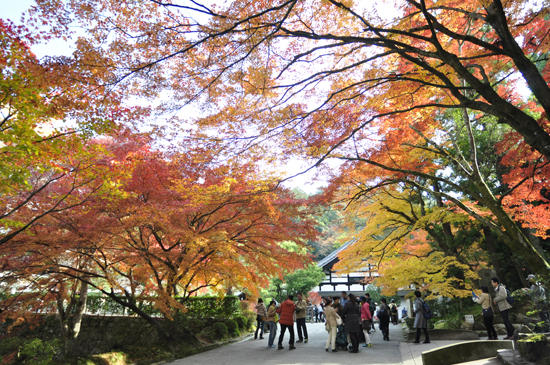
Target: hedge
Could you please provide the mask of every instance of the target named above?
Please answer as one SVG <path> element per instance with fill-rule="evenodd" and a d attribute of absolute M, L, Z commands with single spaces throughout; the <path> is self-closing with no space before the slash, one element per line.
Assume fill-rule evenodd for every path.
<path fill-rule="evenodd" d="M 216 297 L 205 296 L 201 297 L 194 297 L 184 300 L 180 300 L 187 308 L 186 315 L 198 318 L 212 317 L 217 318 L 231 318 L 240 313 L 240 299 L 236 296 L 227 296 L 222 299 Z M 89 293 L 87 303 L 87 313 L 99 315 L 116 315 L 129 316 L 135 314 L 131 310 L 123 306 L 112 299 L 106 296 Z M 137 302 L 137 306 L 146 313 L 152 316 L 161 316 L 160 312 L 152 303 L 146 300 Z"/>
<path fill-rule="evenodd" d="M 236 296 L 227 296 L 222 299 L 215 297 L 210 297 L 204 296 L 202 297 L 192 297 L 182 302 L 188 308 L 187 315 L 200 318 L 208 317 L 221 318 L 231 318 L 240 313 L 240 299 Z"/>

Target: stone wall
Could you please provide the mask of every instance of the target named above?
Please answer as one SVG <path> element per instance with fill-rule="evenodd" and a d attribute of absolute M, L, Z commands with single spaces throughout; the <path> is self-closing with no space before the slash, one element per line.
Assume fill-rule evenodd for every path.
<path fill-rule="evenodd" d="M 156 342 L 158 339 L 157 331 L 147 322 L 143 319 L 138 317 L 103 317 L 87 316 L 83 318 L 82 329 L 77 342 L 77 347 L 83 355 L 98 354 L 134 345 L 141 346 L 149 345 Z"/>

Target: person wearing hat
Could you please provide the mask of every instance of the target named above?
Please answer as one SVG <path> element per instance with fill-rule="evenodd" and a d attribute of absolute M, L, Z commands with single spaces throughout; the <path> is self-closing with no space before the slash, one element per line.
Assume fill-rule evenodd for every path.
<path fill-rule="evenodd" d="M 536 279 L 535 275 L 531 274 L 530 273 L 526 279 L 526 281 L 531 285 L 529 289 L 533 291 L 537 289 Z"/>
<path fill-rule="evenodd" d="M 546 291 L 544 287 L 540 283 L 536 281 L 535 275 L 531 274 L 526 279 L 529 284 L 531 284 L 530 291 L 530 295 L 533 299 L 534 305 L 537 310 L 542 321 L 546 322 L 550 322 L 550 309 L 548 304 L 546 300 Z"/>

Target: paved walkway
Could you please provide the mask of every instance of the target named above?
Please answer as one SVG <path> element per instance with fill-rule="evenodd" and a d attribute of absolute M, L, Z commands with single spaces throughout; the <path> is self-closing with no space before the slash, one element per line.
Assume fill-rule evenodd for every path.
<path fill-rule="evenodd" d="M 370 348 L 364 348 L 360 344 L 360 352 L 355 355 L 344 350 L 337 353 L 325 352 L 327 333 L 324 329 L 324 324 L 307 324 L 309 336 L 309 343 L 296 344 L 296 350 L 288 351 L 288 331 L 283 342 L 285 349 L 267 348 L 267 339 L 265 335 L 263 340 L 255 340 L 251 338 L 196 355 L 172 362 L 173 365 L 285 365 L 289 364 L 312 365 L 348 365 L 367 364 L 371 365 L 386 364 L 422 365 L 421 352 L 462 341 L 434 341 L 430 344 L 415 344 L 403 342 L 403 333 L 401 325 L 390 325 L 390 342 L 383 341 L 381 332 L 377 329 L 376 333 L 371 333 L 371 339 L 374 345 Z M 469 362 L 468 365 L 494 365 L 501 364 L 497 359 Z"/>

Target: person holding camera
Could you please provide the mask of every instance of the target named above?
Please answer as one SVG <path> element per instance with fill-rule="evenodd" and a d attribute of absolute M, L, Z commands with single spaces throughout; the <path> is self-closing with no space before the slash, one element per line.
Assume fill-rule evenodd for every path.
<path fill-rule="evenodd" d="M 302 294 L 298 292 L 297 296 L 296 309 L 296 321 L 297 327 L 298 339 L 297 343 L 308 343 L 308 334 L 306 324 L 306 316 L 307 302 L 303 298 Z"/>
<path fill-rule="evenodd" d="M 269 331 L 268 346 L 270 348 L 275 348 L 275 347 L 274 343 L 277 331 L 277 327 L 278 317 L 276 312 L 277 308 L 277 304 L 275 300 L 272 300 L 269 304 L 267 314 L 267 320 L 269 328 L 270 333 Z"/>

